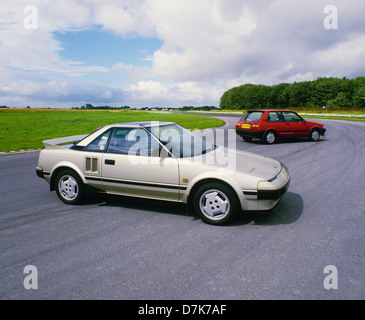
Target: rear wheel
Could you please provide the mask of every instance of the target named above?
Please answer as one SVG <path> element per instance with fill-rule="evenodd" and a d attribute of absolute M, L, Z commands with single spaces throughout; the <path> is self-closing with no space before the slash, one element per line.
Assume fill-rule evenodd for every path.
<path fill-rule="evenodd" d="M 272 144 L 276 142 L 276 133 L 273 131 L 268 131 L 264 136 L 263 140 L 264 140 L 265 143 Z"/>
<path fill-rule="evenodd" d="M 238 212 L 239 204 L 238 200 L 232 189 L 222 184 L 218 183 L 207 183 L 198 188 L 194 195 L 194 207 L 195 211 L 204 222 L 211 224 L 220 225 L 225 224 L 231 220 L 236 214 Z"/>
<path fill-rule="evenodd" d="M 70 170 L 64 170 L 58 174 L 55 181 L 56 185 L 56 192 L 61 201 L 67 204 L 74 204 L 79 203 L 82 197 L 84 189 L 83 184 L 80 178 L 74 171 Z"/>

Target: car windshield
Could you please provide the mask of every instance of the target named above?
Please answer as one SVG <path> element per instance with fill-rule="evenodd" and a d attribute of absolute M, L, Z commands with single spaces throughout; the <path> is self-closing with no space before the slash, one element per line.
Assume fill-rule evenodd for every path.
<path fill-rule="evenodd" d="M 173 155 L 180 158 L 192 157 L 208 153 L 209 152 L 215 150 L 216 146 L 208 142 L 204 139 L 198 135 L 176 124 L 169 124 L 171 125 L 153 126 L 148 129 Z"/>
<path fill-rule="evenodd" d="M 259 122 L 261 117 L 263 113 L 264 112 L 248 112 L 242 119 L 242 121 L 248 121 L 255 122 Z"/>

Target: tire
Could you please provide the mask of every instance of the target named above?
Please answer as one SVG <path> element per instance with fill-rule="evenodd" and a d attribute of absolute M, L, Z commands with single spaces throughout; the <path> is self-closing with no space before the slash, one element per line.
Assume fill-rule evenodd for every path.
<path fill-rule="evenodd" d="M 309 136 L 309 140 L 312 141 L 318 141 L 320 138 L 320 131 L 318 129 L 314 129 L 310 132 Z"/>
<path fill-rule="evenodd" d="M 263 141 L 268 144 L 272 144 L 276 142 L 277 138 L 276 133 L 273 131 L 270 131 L 266 132 L 263 138 Z"/>
<path fill-rule="evenodd" d="M 239 208 L 239 202 L 233 190 L 229 187 L 222 184 L 210 182 L 199 187 L 196 191 L 194 195 L 194 209 L 197 215 L 205 222 L 209 224 L 218 225 L 223 225 L 227 223 L 232 220 L 237 213 Z"/>
<path fill-rule="evenodd" d="M 242 139 L 246 142 L 250 142 L 254 139 L 251 137 L 242 137 Z"/>
<path fill-rule="evenodd" d="M 55 183 L 56 192 L 60 200 L 67 204 L 75 204 L 79 203 L 82 198 L 84 191 L 84 187 L 82 182 L 80 178 L 74 171 L 70 170 L 64 170 L 59 173 L 56 178 Z"/>

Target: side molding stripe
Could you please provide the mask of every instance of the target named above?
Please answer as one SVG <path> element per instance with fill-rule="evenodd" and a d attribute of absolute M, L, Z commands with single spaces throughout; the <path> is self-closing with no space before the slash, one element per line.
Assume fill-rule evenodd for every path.
<path fill-rule="evenodd" d="M 141 186 L 159 188 L 181 190 L 185 190 L 188 188 L 184 186 L 172 185 L 163 185 L 150 183 L 140 182 L 131 181 L 119 180 L 105 179 L 94 177 L 86 177 L 85 176 L 86 180 L 95 181 L 105 182 L 110 183 L 123 184 Z"/>

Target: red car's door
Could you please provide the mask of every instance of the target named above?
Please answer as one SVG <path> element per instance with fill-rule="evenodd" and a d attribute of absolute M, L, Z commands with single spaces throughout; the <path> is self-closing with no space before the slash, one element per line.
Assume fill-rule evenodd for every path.
<path fill-rule="evenodd" d="M 291 136 L 293 132 L 288 131 L 288 127 L 285 122 L 283 116 L 281 112 L 274 111 L 270 111 L 266 120 L 267 126 L 266 130 L 274 129 L 277 133 L 279 135 L 284 137 L 287 136 Z"/>
<path fill-rule="evenodd" d="M 299 115 L 294 112 L 287 111 L 283 111 L 282 114 L 284 118 L 286 128 L 287 136 L 297 137 L 301 137 L 305 136 L 309 134 L 309 131 L 303 120 Z"/>

